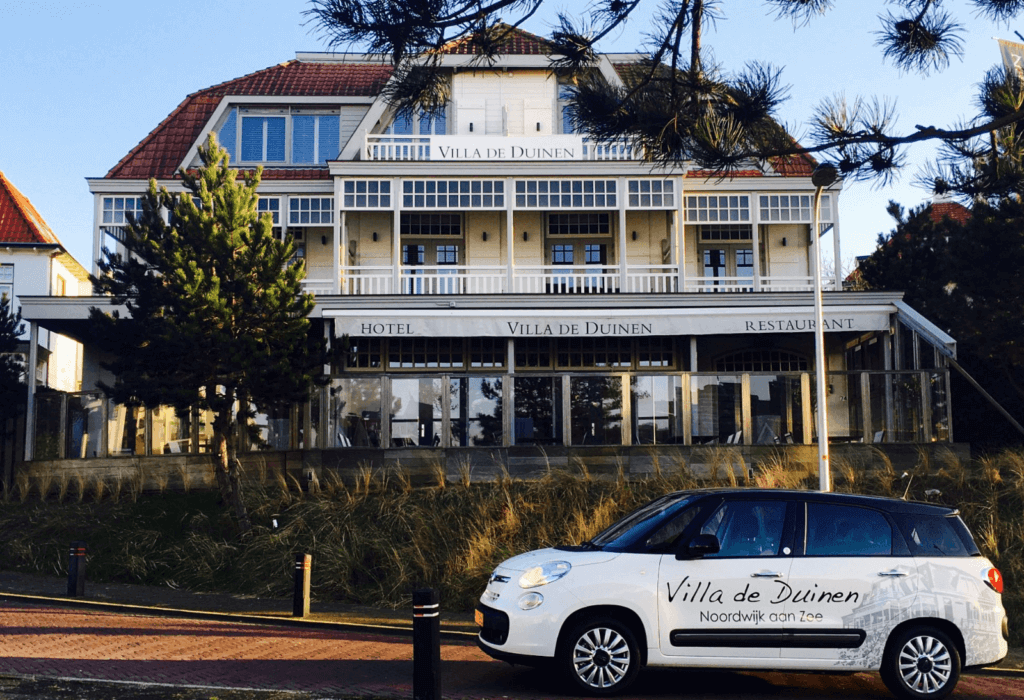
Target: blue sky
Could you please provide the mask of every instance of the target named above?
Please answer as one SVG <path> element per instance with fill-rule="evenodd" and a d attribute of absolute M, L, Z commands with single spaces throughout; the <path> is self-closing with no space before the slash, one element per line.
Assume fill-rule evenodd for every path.
<path fill-rule="evenodd" d="M 0 168 L 33 203 L 76 258 L 90 269 L 93 201 L 83 178 L 102 176 L 191 92 L 294 58 L 295 52 L 325 50 L 325 44 L 303 24 L 307 0 L 217 0 L 184 4 L 116 0 L 96 1 L 0 0 Z M 879 13 L 886 8 L 880 0 L 837 3 L 837 9 L 796 30 L 788 20 L 775 20 L 768 6 L 756 0 L 731 0 L 720 7 L 725 14 L 705 41 L 724 68 L 738 68 L 749 60 L 763 60 L 784 68 L 783 79 L 792 89 L 779 117 L 799 139 L 815 105 L 824 97 L 842 93 L 848 98 L 877 96 L 897 101 L 899 132 L 911 132 L 915 124 L 942 126 L 973 115 L 976 84 L 1000 58 L 994 36 L 1014 40 L 1013 27 L 995 26 L 972 16 L 966 0 L 945 3 L 966 22 L 964 61 L 954 61 L 946 71 L 926 77 L 901 73 L 884 63 L 875 42 Z M 918 167 L 933 154 L 933 146 L 916 146 L 898 184 L 883 188 L 861 183 L 846 186 L 840 201 L 843 259 L 871 252 L 878 233 L 890 231 L 891 220 L 884 210 L 889 198 L 913 206 L 929 196 L 911 184 Z M 643 20 L 611 36 L 600 48 L 610 52 L 633 52 L 642 42 Z M 525 27 L 533 32 L 546 33 L 556 8 L 580 8 L 561 2 Z"/>

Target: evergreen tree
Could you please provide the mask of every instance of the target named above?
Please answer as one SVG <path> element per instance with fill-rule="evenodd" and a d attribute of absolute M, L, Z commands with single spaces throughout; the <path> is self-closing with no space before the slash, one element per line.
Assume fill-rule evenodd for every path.
<path fill-rule="evenodd" d="M 14 310 L 12 300 L 5 294 L 0 296 L 0 406 L 13 408 L 26 400 L 27 385 L 22 381 L 25 371 L 25 365 L 22 354 L 18 352 L 20 341 L 19 337 L 24 331 L 20 310 Z M 0 417 L 7 416 L 6 409 L 0 412 Z"/>
<path fill-rule="evenodd" d="M 652 162 L 671 164 L 691 163 L 723 173 L 755 161 L 813 152 L 834 163 L 846 178 L 889 178 L 901 166 L 907 144 L 933 140 L 974 151 L 981 147 L 971 140 L 1024 119 L 1024 89 L 996 70 L 982 84 L 981 113 L 970 122 L 945 128 L 919 125 L 907 134 L 896 133 L 893 105 L 877 100 L 828 98 L 814 111 L 808 143 L 797 145 L 779 125 L 775 115 L 787 92 L 779 69 L 765 63 L 752 63 L 730 73 L 710 59 L 704 30 L 726 19 L 725 11 L 751 12 L 751 2 L 716 0 L 596 0 L 586 13 L 562 14 L 547 41 L 551 69 L 570 87 L 570 116 L 577 129 L 603 140 L 626 138 Z M 385 93 L 396 110 L 417 108 L 436 113 L 450 100 L 450 84 L 441 64 L 452 42 L 463 42 L 482 68 L 492 64 L 508 40 L 511 31 L 536 14 L 546 0 L 311 0 L 310 20 L 332 46 L 358 45 L 390 57 L 397 70 Z M 866 13 L 886 6 L 877 40 L 886 59 L 901 69 L 923 73 L 942 70 L 963 52 L 963 30 L 952 11 L 965 11 L 965 5 L 994 22 L 1008 22 L 1024 13 L 1024 0 L 886 0 L 861 3 Z M 647 29 L 646 60 L 624 74 L 622 87 L 607 84 L 600 75 L 595 44 L 646 10 L 654 17 Z M 833 0 L 765 0 L 777 16 L 801 28 L 832 8 Z"/>
<path fill-rule="evenodd" d="M 193 172 L 181 171 L 185 194 L 175 196 L 151 180 L 138 217 L 125 226 L 125 255 L 105 250 L 99 277 L 93 280 L 99 291 L 128 307 L 127 317 L 93 308 L 91 313 L 101 344 L 116 358 L 104 366 L 116 376 L 113 385 L 101 387 L 117 402 L 129 405 L 171 405 L 182 413 L 194 406 L 213 412 L 213 454 L 217 482 L 225 502 L 232 506 L 243 534 L 251 528 L 241 495 L 234 436 L 248 429 L 252 403 L 259 411 L 305 399 L 311 382 L 324 363 L 323 339 L 310 331 L 309 313 L 315 305 L 311 295 L 301 293 L 304 263 L 293 258 L 297 247 L 289 236 L 284 242 L 273 236 L 271 215 L 258 216 L 256 189 L 262 174 L 261 167 L 240 182 L 237 171 L 228 168 L 229 156 L 212 137 L 198 152 L 203 166 Z"/>

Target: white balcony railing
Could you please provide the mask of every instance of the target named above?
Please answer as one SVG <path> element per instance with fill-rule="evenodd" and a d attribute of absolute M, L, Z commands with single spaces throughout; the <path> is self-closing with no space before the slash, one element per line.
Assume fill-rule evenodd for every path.
<path fill-rule="evenodd" d="M 431 156 L 437 152 L 432 150 L 431 145 L 432 137 L 428 135 L 421 136 L 378 134 L 366 134 L 364 141 L 364 156 L 366 160 L 385 161 L 422 161 L 439 160 Z M 636 160 L 632 147 L 627 140 L 623 139 L 608 142 L 596 141 L 584 136 L 582 160 L 593 161 Z M 502 137 L 487 137 L 498 139 Z M 453 137 L 444 137 L 449 140 Z"/>
<path fill-rule="evenodd" d="M 757 279 L 748 276 L 716 277 L 686 277 L 681 290 L 677 266 L 672 265 L 628 265 L 624 279 L 617 265 L 520 265 L 513 268 L 511 292 L 517 294 L 600 294 L 629 293 L 661 294 L 678 292 L 699 293 L 806 292 L 813 291 L 813 278 L 809 276 L 763 276 Z M 509 270 L 503 265 L 451 266 L 404 266 L 399 270 L 391 266 L 343 266 L 337 289 L 341 295 L 447 295 L 504 294 L 509 292 Z M 335 285 L 332 279 L 310 278 L 303 281 L 304 291 L 318 295 L 335 295 Z M 830 291 L 836 289 L 832 279 L 823 279 L 823 290 Z"/>

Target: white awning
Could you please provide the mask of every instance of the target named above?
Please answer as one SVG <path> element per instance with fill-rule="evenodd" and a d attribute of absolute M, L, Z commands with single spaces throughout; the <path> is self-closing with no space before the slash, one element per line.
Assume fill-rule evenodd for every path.
<path fill-rule="evenodd" d="M 393 337 L 583 337 L 806 333 L 814 330 L 813 306 L 800 307 L 776 307 L 656 309 L 567 309 L 563 311 L 548 309 L 380 309 L 324 310 L 323 317 L 334 319 L 335 335 Z M 824 312 L 825 332 L 888 330 L 890 323 L 889 316 L 896 310 L 890 305 L 827 306 Z"/>

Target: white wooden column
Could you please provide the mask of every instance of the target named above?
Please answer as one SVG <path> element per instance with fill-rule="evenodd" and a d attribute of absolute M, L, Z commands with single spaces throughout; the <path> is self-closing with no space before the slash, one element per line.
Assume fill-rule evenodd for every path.
<path fill-rule="evenodd" d="M 684 190 L 685 176 L 679 177 L 679 205 L 676 212 L 677 227 L 676 236 L 677 265 L 678 285 L 677 292 L 684 292 L 686 285 L 685 258 L 686 258 L 685 239 L 685 194 Z"/>
<path fill-rule="evenodd" d="M 619 289 L 620 293 L 625 293 L 628 289 L 627 266 L 627 254 L 626 213 L 627 193 L 625 189 L 626 180 L 619 177 L 618 186 L 618 226 L 619 268 L 620 280 Z"/>
<path fill-rule="evenodd" d="M 513 179 L 509 178 L 506 182 L 506 223 L 505 227 L 507 266 L 506 293 L 513 293 L 516 291 L 514 286 L 515 280 L 514 272 L 515 268 L 514 261 L 514 204 L 515 198 L 514 187 L 515 183 Z"/>
<path fill-rule="evenodd" d="M 760 237 L 759 233 L 760 217 L 759 195 L 755 191 L 748 195 L 750 198 L 752 229 L 754 292 L 761 292 L 761 277 L 762 273 L 760 261 Z"/>
<path fill-rule="evenodd" d="M 842 269 L 842 262 L 839 229 L 838 205 L 839 201 L 838 192 L 830 192 L 830 199 L 832 219 L 832 229 L 834 250 L 835 280 L 835 291 L 842 291 L 843 278 Z"/>
<path fill-rule="evenodd" d="M 25 442 L 25 461 L 32 461 L 34 454 L 35 418 L 36 374 L 36 366 L 38 359 L 38 342 L 39 334 L 38 324 L 34 321 L 29 322 L 29 353 L 27 371 L 27 400 Z"/>
<path fill-rule="evenodd" d="M 400 227 L 401 205 L 401 179 L 395 178 L 393 185 L 395 196 L 393 204 L 392 241 L 393 294 L 401 294 L 401 276 L 402 272 L 401 255 Z"/>
<path fill-rule="evenodd" d="M 341 239 L 345 234 L 345 212 L 340 210 L 340 205 L 342 201 L 342 192 L 341 179 L 336 177 L 334 181 L 334 209 L 332 218 L 334 223 L 333 240 L 333 263 L 332 267 L 333 273 L 333 293 L 337 295 L 341 294 L 341 255 L 345 248 L 345 241 Z"/>

